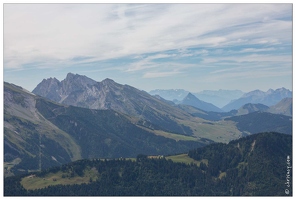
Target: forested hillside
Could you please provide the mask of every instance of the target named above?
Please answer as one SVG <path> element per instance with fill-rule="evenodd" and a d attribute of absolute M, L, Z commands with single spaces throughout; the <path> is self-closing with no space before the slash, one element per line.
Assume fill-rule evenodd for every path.
<path fill-rule="evenodd" d="M 291 136 L 277 133 L 260 133 L 225 144 L 218 143 L 191 151 L 187 154 L 201 164 L 193 164 L 176 163 L 171 160 L 164 157 L 155 157 L 151 158 L 144 155 L 138 155 L 136 160 L 125 159 L 107 160 L 82 160 L 58 167 L 53 168 L 34 174 L 6 178 L 4 182 L 4 196 L 51 196 L 250 196 L 283 196 L 292 195 L 291 188 L 287 187 L 287 173 L 289 173 L 289 181 L 292 181 L 291 171 L 287 171 L 287 167 L 293 165 L 289 159 L 292 153 L 292 141 Z M 287 188 L 289 192 L 287 195 Z"/>

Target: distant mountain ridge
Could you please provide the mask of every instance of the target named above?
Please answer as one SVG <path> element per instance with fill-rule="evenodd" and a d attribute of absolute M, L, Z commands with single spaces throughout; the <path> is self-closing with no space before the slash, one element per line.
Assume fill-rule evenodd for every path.
<path fill-rule="evenodd" d="M 202 110 L 209 111 L 222 112 L 222 110 L 210 103 L 205 102 L 200 100 L 194 95 L 192 93 L 188 93 L 188 95 L 179 103 L 185 105 L 189 105 L 193 106 Z"/>
<path fill-rule="evenodd" d="M 239 98 L 245 93 L 240 90 L 221 90 L 223 89 L 215 90 L 204 90 L 200 92 L 190 92 L 183 89 L 166 89 L 168 90 L 162 89 L 157 89 L 149 92 L 149 94 L 154 95 L 158 95 L 167 100 L 173 101 L 176 100 L 181 101 L 190 93 L 197 97 L 199 99 L 205 102 L 210 103 L 214 105 L 219 108 L 221 108 L 231 101 L 232 100 Z"/>
<path fill-rule="evenodd" d="M 218 90 L 204 90 L 200 92 L 196 93 L 193 93 L 196 97 L 203 101 L 214 104 L 216 106 L 220 108 L 221 108 L 227 104 L 232 100 L 239 98 L 245 93 L 240 90 L 224 90 L 220 89 Z"/>
<path fill-rule="evenodd" d="M 276 104 L 286 97 L 291 98 L 293 93 L 289 90 L 284 88 L 279 88 L 275 90 L 270 89 L 266 92 L 264 92 L 260 90 L 255 90 L 245 94 L 240 98 L 231 102 L 222 108 L 222 110 L 227 111 L 240 108 L 242 106 L 248 103 L 259 104 L 257 103 L 263 104 L 267 106 L 271 106 Z"/>

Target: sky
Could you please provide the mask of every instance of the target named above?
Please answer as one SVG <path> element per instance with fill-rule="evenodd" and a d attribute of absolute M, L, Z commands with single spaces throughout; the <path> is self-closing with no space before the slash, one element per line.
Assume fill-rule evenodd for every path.
<path fill-rule="evenodd" d="M 283 87 L 292 90 L 292 3 L 278 4 L 180 4 L 75 4 L 8 4 L 4 4 L 3 27 L 3 77 L 4 81 L 18 85 L 31 91 L 45 78 L 55 77 L 60 81 L 64 79 L 69 72 L 87 76 L 97 81 L 110 78 L 121 84 L 127 84 L 148 92 L 154 89 L 184 89 L 191 92 L 198 92 L 203 90 L 238 89 L 247 92 L 258 89 L 264 91 Z"/>

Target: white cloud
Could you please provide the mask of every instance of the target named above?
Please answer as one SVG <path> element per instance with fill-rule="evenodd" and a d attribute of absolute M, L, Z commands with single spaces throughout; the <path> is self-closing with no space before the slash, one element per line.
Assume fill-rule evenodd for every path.
<path fill-rule="evenodd" d="M 291 68 L 292 66 L 292 56 L 290 55 L 282 55 L 280 54 L 276 55 L 262 54 L 258 54 L 252 53 L 254 54 L 244 55 L 230 55 L 226 56 L 226 55 L 221 56 L 209 57 L 203 59 L 203 63 L 206 64 L 217 64 L 223 62 L 243 63 L 257 63 L 259 64 L 263 62 L 276 63 L 278 63 L 289 64 Z"/>
<path fill-rule="evenodd" d="M 205 83 L 214 82 L 221 82 L 221 83 L 232 80 L 237 80 L 241 82 L 242 82 L 247 79 L 252 80 L 260 80 L 260 78 L 268 78 L 285 76 L 289 76 L 291 75 L 291 71 L 289 70 L 285 70 L 273 71 L 266 69 L 265 70 L 259 69 L 261 70 L 257 70 L 251 71 L 252 70 L 244 71 L 238 71 L 238 70 L 226 73 L 221 73 L 214 75 L 209 75 L 202 77 L 201 82 L 207 82 Z"/>
<path fill-rule="evenodd" d="M 24 67 L 24 64 L 40 62 L 45 67 L 62 67 L 73 63 L 72 58 L 81 56 L 90 57 L 89 62 L 93 62 L 101 60 L 163 51 L 193 47 L 220 47 L 241 44 L 257 44 L 261 43 L 276 44 L 291 42 L 292 38 L 292 22 L 277 20 L 277 18 L 286 17 L 288 13 L 292 13 L 292 4 L 286 4 L 88 4 L 4 4 L 4 69 Z M 135 71 L 151 67 L 149 59 L 141 63 L 137 63 L 127 71 Z M 157 56 L 170 56 L 161 53 Z"/>
<path fill-rule="evenodd" d="M 245 52 L 249 52 L 247 53 L 252 52 L 262 52 L 269 51 L 273 51 L 277 50 L 273 47 L 269 48 L 246 48 L 240 51 L 240 52 L 244 53 Z"/>
<path fill-rule="evenodd" d="M 163 77 L 174 76 L 174 75 L 182 73 L 183 72 L 173 71 L 171 72 L 148 72 L 143 75 L 143 78 L 158 78 Z"/>

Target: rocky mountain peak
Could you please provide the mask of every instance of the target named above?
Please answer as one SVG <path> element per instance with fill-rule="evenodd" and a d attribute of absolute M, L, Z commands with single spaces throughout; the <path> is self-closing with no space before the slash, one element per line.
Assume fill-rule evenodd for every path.
<path fill-rule="evenodd" d="M 274 90 L 273 89 L 269 89 L 267 92 L 267 94 L 270 94 L 274 92 Z"/>
<path fill-rule="evenodd" d="M 292 92 L 291 91 L 287 89 L 282 87 L 283 88 L 279 88 L 274 91 L 275 93 L 283 95 L 292 96 Z"/>
<path fill-rule="evenodd" d="M 275 90 L 271 89 L 270 89 L 266 92 L 261 91 L 259 90 L 255 90 L 248 93 L 247 93 L 240 98 L 236 100 L 231 102 L 222 108 L 225 111 L 229 111 L 233 109 L 237 109 L 243 105 L 249 103 L 255 103 L 255 104 L 259 103 L 263 104 L 267 106 L 271 106 L 274 105 L 280 101 L 284 98 L 288 97 L 292 97 L 292 93 L 290 90 L 283 88 L 279 88 Z"/>
<path fill-rule="evenodd" d="M 202 102 L 196 97 L 196 96 L 189 92 L 182 101 L 182 104 L 191 105 Z"/>
<path fill-rule="evenodd" d="M 100 82 L 105 85 L 111 84 L 115 84 L 115 81 L 109 78 L 107 78 L 102 81 Z"/>
<path fill-rule="evenodd" d="M 59 80 L 54 77 L 54 78 L 51 77 L 47 79 L 43 79 L 41 83 L 39 84 L 52 84 L 50 85 L 54 84 L 58 84 L 61 82 Z"/>
<path fill-rule="evenodd" d="M 185 99 L 190 100 L 196 100 L 197 98 L 197 97 L 193 95 L 193 94 L 189 92 L 185 98 Z"/>
<path fill-rule="evenodd" d="M 70 79 L 76 76 L 74 75 L 76 74 L 70 73 L 72 72 L 69 72 L 66 77 L 66 79 Z M 76 75 L 78 75 L 77 73 Z"/>
<path fill-rule="evenodd" d="M 92 79 L 89 78 L 83 75 L 76 74 L 70 73 L 68 73 L 66 77 L 62 82 L 68 82 L 72 84 L 74 83 L 75 85 L 75 82 L 79 84 L 86 85 L 93 85 L 97 83 L 97 82 Z"/>
<path fill-rule="evenodd" d="M 193 94 L 189 92 L 187 96 L 185 97 L 181 103 L 182 104 L 189 105 L 197 108 L 200 109 L 207 111 L 213 111 L 217 112 L 222 111 L 217 107 L 213 105 L 213 104 L 202 101 L 194 95 Z"/>
<path fill-rule="evenodd" d="M 32 92 L 32 93 L 48 98 L 49 96 L 53 97 L 51 99 L 55 101 L 59 101 L 60 99 L 59 95 L 55 92 L 59 89 L 61 82 L 55 78 L 49 78 L 47 79 L 43 79 L 43 81 L 37 85 L 37 86 Z"/>
<path fill-rule="evenodd" d="M 71 93 L 76 91 L 83 90 L 88 87 L 96 84 L 97 82 L 85 76 L 77 74 L 69 73 L 68 73 L 66 78 L 62 81 L 61 82 L 61 86 L 60 91 L 62 95 L 67 95 Z"/>
<path fill-rule="evenodd" d="M 103 82 L 113 82 L 115 81 L 109 78 L 107 78 L 102 81 Z"/>

